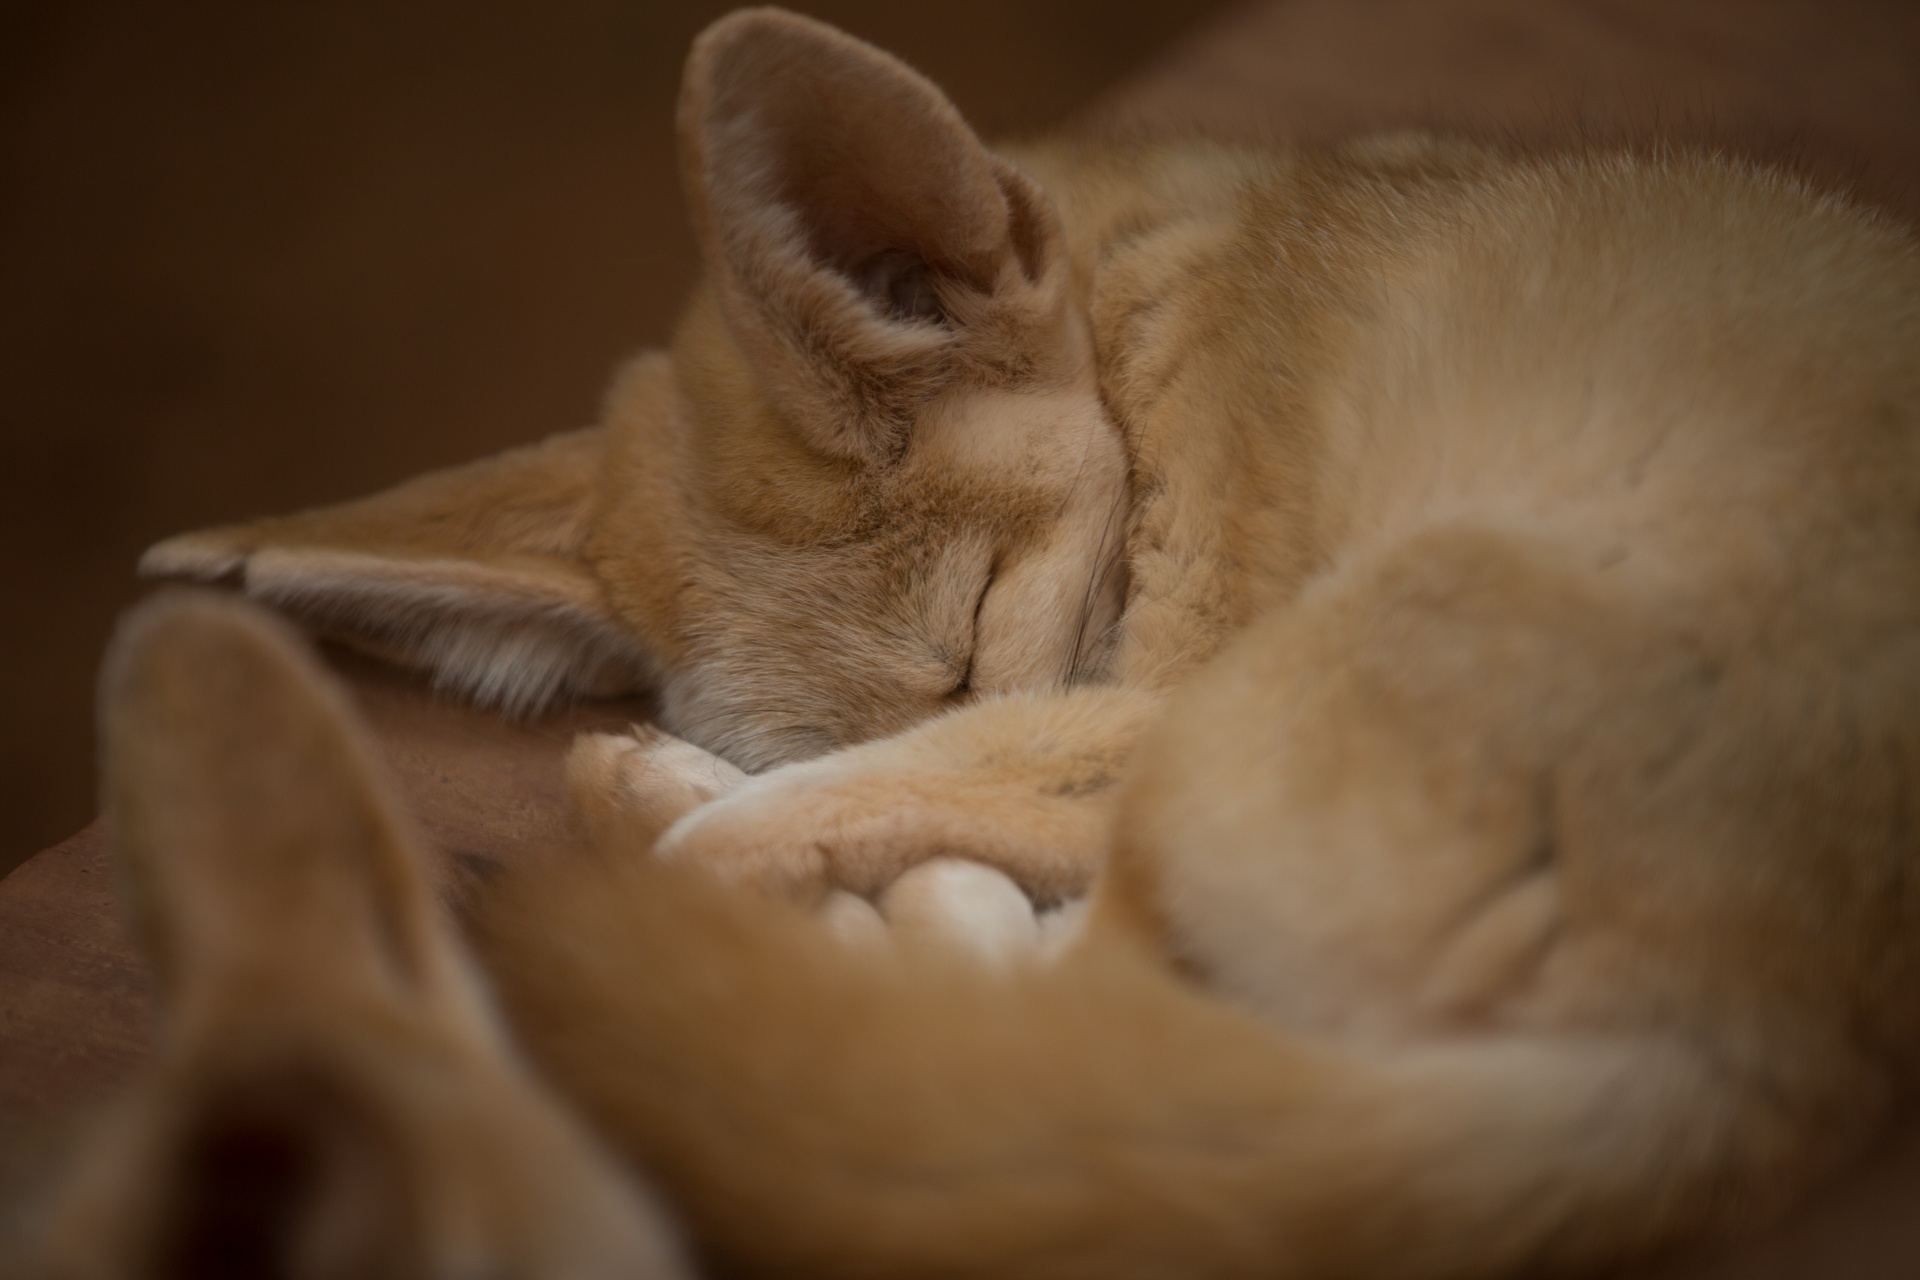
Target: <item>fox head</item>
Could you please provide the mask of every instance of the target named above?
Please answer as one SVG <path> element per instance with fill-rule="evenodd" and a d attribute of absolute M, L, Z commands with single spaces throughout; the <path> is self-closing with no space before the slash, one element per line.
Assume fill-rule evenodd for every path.
<path fill-rule="evenodd" d="M 230 581 L 329 632 L 382 649 L 485 703 L 524 709 L 562 693 L 652 687 L 669 729 L 754 770 L 888 733 L 981 694 L 1060 687 L 1099 676 L 1121 611 L 1127 457 L 1097 386 L 1084 268 L 1076 271 L 1058 214 L 1034 181 L 983 145 L 934 86 L 892 57 L 821 24 L 765 8 L 725 17 L 698 38 L 688 63 L 678 116 L 686 188 L 705 272 L 668 352 L 639 356 L 617 377 L 600 426 L 419 480 L 358 503 L 174 538 L 149 550 L 142 569 L 156 575 Z"/>
<path fill-rule="evenodd" d="M 340 1277 L 518 1275 L 591 1278 L 687 1274 L 662 1218 L 614 1161 L 518 1060 L 455 933 L 436 910 L 415 849 L 346 702 L 283 623 L 250 606 L 206 592 L 149 601 L 122 628 L 109 658 L 101 696 L 105 812 L 124 882 L 162 996 L 157 1064 L 94 1129 L 50 1187 L 29 1231 L 27 1275 L 128 1280 L 221 1276 Z"/>

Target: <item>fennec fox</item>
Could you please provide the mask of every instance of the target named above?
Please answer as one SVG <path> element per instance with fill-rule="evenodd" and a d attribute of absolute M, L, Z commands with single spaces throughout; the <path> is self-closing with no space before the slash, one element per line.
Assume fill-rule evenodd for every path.
<path fill-rule="evenodd" d="M 177 538 L 148 553 L 151 572 L 226 581 L 505 706 L 643 682 L 659 691 L 668 728 L 749 772 L 684 765 L 696 748 L 591 740 L 575 756 L 592 829 L 632 854 L 502 890 L 487 946 L 525 1046 L 608 1139 L 663 1179 L 701 1242 L 734 1267 L 858 1273 L 1464 1275 L 1593 1264 L 1650 1241 L 1777 1203 L 1847 1158 L 1915 1073 L 1920 1025 L 1920 258 L 1906 229 L 1779 175 L 1710 156 L 1586 154 L 1526 162 L 1414 140 L 1308 153 L 1056 141 L 991 153 L 930 84 L 879 51 L 804 19 L 761 9 L 722 20 L 694 46 L 679 114 L 689 198 L 707 272 L 668 353 L 640 357 L 619 376 L 602 425 L 331 510 Z M 952 855 L 998 867 L 1042 904 L 1101 887 L 1082 952 L 1046 973 L 934 977 L 848 971 L 755 895 L 706 896 L 645 860 L 645 850 L 801 901 L 880 894 L 911 866 Z"/>
<path fill-rule="evenodd" d="M 430 898 L 410 838 L 341 699 L 280 621 L 226 600 L 185 597 L 152 601 L 124 625 L 109 658 L 101 699 L 107 820 L 165 1009 L 160 1065 L 110 1114 L 41 1204 L 0 1270 L 57 1280 L 534 1276 L 600 1279 L 685 1276 L 669 1231 L 604 1150 L 545 1092 L 509 1045 L 474 970 Z"/>

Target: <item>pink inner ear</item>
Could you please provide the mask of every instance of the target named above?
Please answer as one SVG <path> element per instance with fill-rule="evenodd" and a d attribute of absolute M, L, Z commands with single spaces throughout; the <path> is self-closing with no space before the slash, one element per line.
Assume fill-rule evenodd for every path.
<path fill-rule="evenodd" d="M 811 120 L 816 135 L 801 141 L 790 136 L 769 161 L 780 175 L 779 198 L 797 217 L 814 254 L 825 264 L 856 280 L 875 262 L 889 282 L 911 280 L 913 261 L 930 273 L 959 279 L 980 290 L 991 289 L 998 259 L 1009 238 L 1006 204 L 986 165 L 986 156 L 970 135 L 926 128 L 938 120 L 909 120 L 892 127 L 882 120 L 839 117 Z"/>

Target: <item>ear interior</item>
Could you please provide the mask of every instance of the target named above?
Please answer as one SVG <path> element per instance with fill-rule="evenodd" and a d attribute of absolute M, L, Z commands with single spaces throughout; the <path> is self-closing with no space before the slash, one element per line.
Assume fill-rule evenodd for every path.
<path fill-rule="evenodd" d="M 199 1280 L 206 1277 L 395 1276 L 419 1273 L 408 1261 L 422 1252 L 408 1230 L 415 1217 L 408 1209 L 397 1136 L 380 1124 L 378 1114 L 347 1094 L 338 1081 L 317 1072 L 295 1068 L 219 1082 L 203 1091 L 201 1105 L 186 1118 L 159 1211 L 152 1272 L 157 1280 Z"/>
<path fill-rule="evenodd" d="M 917 271 L 928 270 L 990 288 L 1007 235 L 1007 211 L 986 153 L 943 94 L 898 61 L 835 31 L 786 15 L 761 12 L 716 25 L 696 47 L 688 74 L 686 111 L 701 165 L 700 184 L 724 234 L 751 234 L 738 220 L 789 215 L 813 256 L 853 280 L 887 284 L 908 294 Z"/>
<path fill-rule="evenodd" d="M 690 207 L 729 326 L 785 408 L 795 411 L 825 451 L 866 459 L 885 455 L 907 416 L 949 375 L 971 329 L 992 328 L 989 311 L 1033 305 L 1035 286 L 1053 270 L 1051 211 L 1037 187 L 984 147 L 940 90 L 893 57 L 815 21 L 758 8 L 723 18 L 698 39 L 689 61 L 679 113 Z"/>
<path fill-rule="evenodd" d="M 558 436 L 534 446 L 422 477 L 370 498 L 296 515 L 186 534 L 157 544 L 141 558 L 142 574 L 239 586 L 246 594 L 287 612 L 322 634 L 433 673 L 437 684 L 510 712 L 533 711 L 563 694 L 600 695 L 634 691 L 646 683 L 647 662 L 630 635 L 616 622 L 584 557 L 588 517 L 604 450 L 598 429 Z"/>

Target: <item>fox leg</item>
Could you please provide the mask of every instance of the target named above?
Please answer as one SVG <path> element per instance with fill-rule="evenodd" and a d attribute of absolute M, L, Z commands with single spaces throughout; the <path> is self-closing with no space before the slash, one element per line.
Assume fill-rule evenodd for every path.
<path fill-rule="evenodd" d="M 573 817 L 594 844 L 647 851 L 680 817 L 732 791 L 749 777 L 723 758 L 650 725 L 635 725 L 626 733 L 591 733 L 579 735 L 568 754 L 567 768 Z"/>
<path fill-rule="evenodd" d="M 567 765 L 573 820 L 590 847 L 648 857 L 661 835 L 684 815 L 732 791 L 749 776 L 721 757 L 651 725 L 634 725 L 628 733 L 593 733 L 580 735 L 569 752 Z M 871 902 L 842 890 L 833 890 L 820 905 L 818 915 L 833 933 L 857 945 L 885 945 L 887 928 Z"/>
<path fill-rule="evenodd" d="M 656 851 L 665 860 L 703 865 L 724 877 L 806 900 L 838 887 L 863 896 L 876 896 L 908 869 L 938 856 L 982 863 L 1004 874 L 1043 908 L 1087 893 L 1104 860 L 1114 794 L 1133 744 L 1155 704 L 1148 695 L 1116 689 L 1084 689 L 1061 695 L 1008 695 L 963 708 L 903 733 L 767 772 L 679 819 L 661 838 Z"/>
<path fill-rule="evenodd" d="M 600 842 L 655 852 L 667 861 L 699 865 L 723 877 L 813 903 L 831 928 L 853 939 L 953 945 L 992 960 L 1059 954 L 1078 933 L 1082 912 L 1071 904 L 1088 892 L 1104 858 L 1112 800 L 1126 756 L 1155 703 L 1147 695 L 1105 688 L 1050 696 L 1013 696 L 977 704 L 895 736 L 750 778 L 709 753 L 649 727 L 629 735 L 587 735 L 576 745 L 569 767 L 578 814 Z"/>

